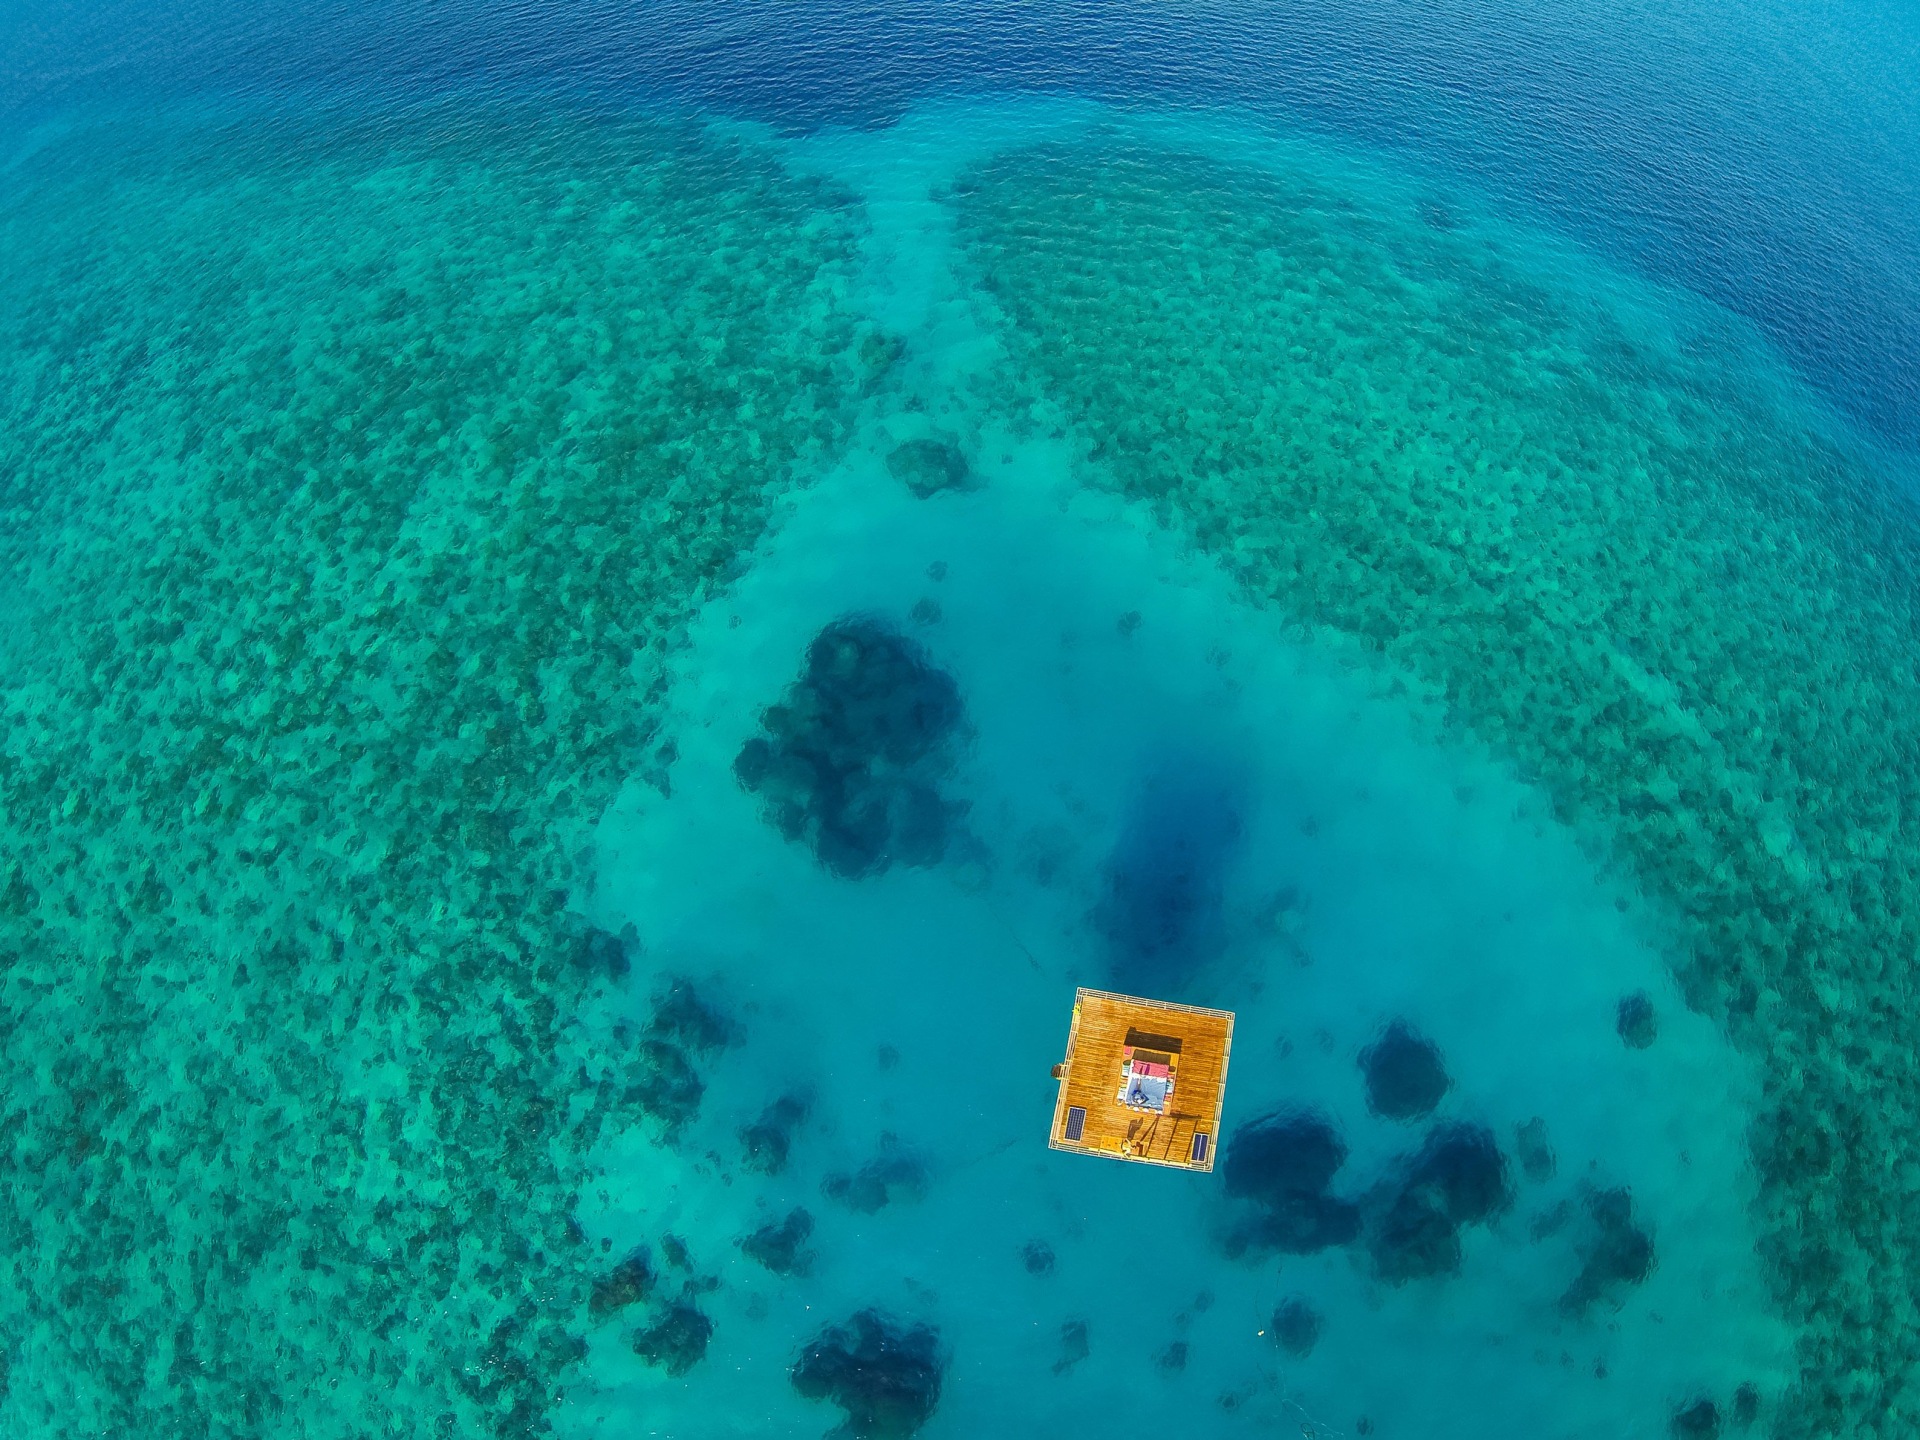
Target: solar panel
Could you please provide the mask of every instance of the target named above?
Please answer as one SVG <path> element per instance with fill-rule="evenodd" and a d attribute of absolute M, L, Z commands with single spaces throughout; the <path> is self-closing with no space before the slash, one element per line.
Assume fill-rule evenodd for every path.
<path fill-rule="evenodd" d="M 1205 1162 L 1209 1146 L 1209 1136 L 1205 1133 L 1196 1133 L 1192 1138 L 1191 1158 L 1193 1164 L 1201 1164 Z"/>
<path fill-rule="evenodd" d="M 1085 1107 L 1069 1107 L 1064 1130 L 1064 1138 L 1070 1141 L 1079 1141 L 1082 1137 L 1086 1116 Z"/>

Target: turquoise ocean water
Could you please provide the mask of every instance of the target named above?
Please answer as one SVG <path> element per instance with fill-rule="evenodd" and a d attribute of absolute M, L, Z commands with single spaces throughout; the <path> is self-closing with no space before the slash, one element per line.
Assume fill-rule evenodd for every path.
<path fill-rule="evenodd" d="M 1903 11 L 1504 6 L 854 7 L 798 0 L 710 14 L 679 6 L 13 10 L 0 33 L 0 1435 L 1199 1436 L 1908 1436 L 1919 1427 L 1920 1042 L 1920 543 L 1913 512 L 1920 430 L 1920 31 Z M 1045 1143 L 1074 987 L 1118 988 L 1237 1013 L 1219 1167 L 1201 1176 L 1059 1154 Z"/>

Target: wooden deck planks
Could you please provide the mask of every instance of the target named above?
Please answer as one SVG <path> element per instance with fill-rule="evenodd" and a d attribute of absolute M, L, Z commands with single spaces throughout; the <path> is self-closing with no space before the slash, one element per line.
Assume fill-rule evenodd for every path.
<path fill-rule="evenodd" d="M 1081 988 L 1077 993 L 1049 1142 L 1053 1148 L 1210 1172 L 1218 1149 L 1218 1130 L 1235 1017 L 1229 1012 L 1150 1000 Z M 1175 1037 L 1183 1041 L 1169 1110 L 1159 1115 L 1132 1110 L 1118 1101 L 1126 1033 L 1130 1028 Z M 1080 1106 L 1087 1112 L 1079 1142 L 1065 1139 L 1067 1111 Z M 1210 1136 L 1205 1160 L 1195 1165 L 1189 1156 L 1195 1131 Z"/>

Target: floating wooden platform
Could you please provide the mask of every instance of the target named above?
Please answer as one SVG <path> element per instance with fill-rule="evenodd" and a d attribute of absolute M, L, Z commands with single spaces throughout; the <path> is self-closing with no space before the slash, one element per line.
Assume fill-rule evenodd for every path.
<path fill-rule="evenodd" d="M 1065 1061 L 1053 1069 L 1060 1084 L 1049 1137 L 1052 1148 L 1197 1171 L 1213 1170 L 1234 1019 L 1233 1013 L 1082 988 L 1076 993 Z"/>

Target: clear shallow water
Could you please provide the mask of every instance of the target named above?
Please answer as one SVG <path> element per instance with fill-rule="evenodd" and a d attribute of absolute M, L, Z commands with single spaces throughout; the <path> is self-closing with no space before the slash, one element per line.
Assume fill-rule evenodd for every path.
<path fill-rule="evenodd" d="M 19 1432 L 819 1434 L 840 1419 L 807 1348 L 873 1306 L 903 1352 L 890 1432 L 1176 1423 L 1214 1433 L 1709 1433 L 1904 1433 L 1909 1301 L 1912 541 L 1905 504 L 1907 163 L 1873 138 L 1911 120 L 1869 77 L 1837 93 L 1878 118 L 1872 135 L 1810 97 L 1855 37 L 1775 14 L 1804 59 L 1672 72 L 1669 31 L 1646 21 L 1616 53 L 1648 58 L 1633 100 L 1590 80 L 1496 108 L 1482 67 L 1444 59 L 1499 19 L 1456 14 L 1392 31 L 1341 15 L 1276 36 L 1227 13 L 1213 30 L 1088 10 L 1024 31 L 1011 11 L 961 38 L 925 16 L 753 13 L 725 34 L 656 9 L 595 32 L 548 17 L 325 18 L 313 43 L 211 17 L 193 40 L 137 11 L 93 24 L 98 67 L 70 62 L 75 22 L 21 28 L 6 225 L 8 678 L 6 1423 Z M 1239 1011 L 1223 1174 L 1147 1175 L 1047 1152 L 1043 1135 L 1072 985 L 1118 980 Z M 883 635 L 952 686 L 962 719 L 903 782 L 945 808 L 884 838 L 818 789 L 742 785 L 741 750 L 804 672 L 812 638 L 848 615 Z M 1345 1149 L 1330 1192 L 1360 1218 L 1349 1243 L 1241 1248 L 1232 1143 L 1273 1112 L 1319 1116 Z M 1486 1136 L 1502 1156 L 1502 1202 L 1421 1251 L 1387 1224 L 1415 1153 L 1438 1125 Z M 1424 1121 L 1369 1114 L 1359 1055 L 1396 1018 L 1437 1044 L 1452 1085 Z M 1502 53 L 1593 58 L 1589 14 Z M 103 85 L 166 102 L 142 120 L 105 117 Z M 1632 157 L 1585 155 L 1583 104 Z M 1763 124 L 1792 161 L 1755 163 L 1739 137 Z M 1314 100 L 1327 55 L 1373 57 Z M 1293 1303 L 1318 1317 L 1311 1349 L 1276 1315 Z M 1647 171 L 1686 132 L 1690 172 Z M 1746 233 L 1702 196 L 1740 192 Z"/>

